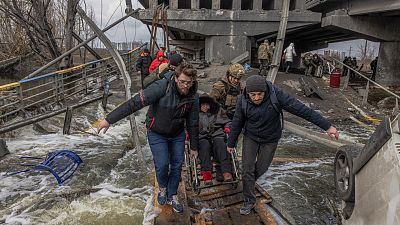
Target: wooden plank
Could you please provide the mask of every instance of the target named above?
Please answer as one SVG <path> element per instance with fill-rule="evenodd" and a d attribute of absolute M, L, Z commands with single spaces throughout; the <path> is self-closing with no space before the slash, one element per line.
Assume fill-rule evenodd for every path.
<path fill-rule="evenodd" d="M 232 224 L 233 222 L 229 216 L 228 212 L 225 210 L 218 210 L 213 212 L 211 217 L 214 225 Z"/>
<path fill-rule="evenodd" d="M 259 201 L 258 200 L 254 209 L 257 213 L 261 220 L 264 224 L 273 225 L 277 225 L 277 223 L 269 211 L 265 208 L 265 204 Z"/>
<path fill-rule="evenodd" d="M 261 225 L 260 220 L 260 219 L 254 211 L 254 210 L 248 215 L 241 215 L 239 211 L 241 206 L 241 205 L 237 207 L 235 207 L 229 208 L 228 211 L 230 217 L 232 221 L 232 225 Z"/>
<path fill-rule="evenodd" d="M 265 198 L 263 202 L 268 203 L 272 202 L 272 198 L 260 185 L 256 183 L 255 187 L 258 192 Z"/>
<path fill-rule="evenodd" d="M 159 187 L 155 176 L 154 174 L 154 186 L 155 184 L 154 192 L 155 196 L 154 201 L 154 206 L 155 208 L 159 208 L 161 209 L 161 213 L 154 220 L 154 224 L 157 225 L 183 224 L 191 224 L 190 219 L 190 210 L 187 204 L 186 192 L 185 191 L 184 182 L 180 182 L 178 189 L 178 197 L 180 201 L 184 206 L 184 211 L 181 213 L 175 213 L 170 205 L 159 205 L 157 199 L 157 195 L 159 191 Z"/>

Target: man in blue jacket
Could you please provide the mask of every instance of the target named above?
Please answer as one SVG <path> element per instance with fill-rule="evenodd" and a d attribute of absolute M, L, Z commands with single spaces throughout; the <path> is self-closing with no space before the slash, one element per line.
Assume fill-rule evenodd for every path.
<path fill-rule="evenodd" d="M 197 84 L 196 80 L 197 72 L 192 65 L 183 62 L 174 72 L 170 72 L 164 75 L 164 79 L 156 81 L 129 100 L 124 103 L 108 114 L 105 120 L 101 121 L 98 127 L 98 133 L 103 129 L 105 134 L 110 125 L 135 112 L 150 104 L 146 117 L 146 124 L 148 131 L 148 140 L 152 153 L 155 166 L 157 180 L 160 190 L 157 197 L 159 205 L 170 204 L 176 212 L 183 212 L 183 206 L 179 201 L 177 197 L 177 189 L 180 181 L 182 165 L 184 157 L 185 127 L 187 131 L 190 139 L 191 154 L 195 157 L 197 157 L 198 144 L 199 140 L 199 97 L 197 93 Z"/>
<path fill-rule="evenodd" d="M 246 215 L 250 213 L 256 202 L 255 187 L 255 183 L 258 178 L 267 171 L 271 163 L 280 138 L 282 134 L 283 124 L 282 109 L 309 121 L 326 131 L 330 137 L 338 138 L 339 134 L 336 128 L 332 126 L 330 122 L 319 114 L 272 84 L 259 75 L 252 75 L 246 81 L 246 87 L 243 94 L 239 97 L 236 108 L 227 145 L 227 151 L 232 152 L 237 143 L 238 136 L 243 130 L 242 172 L 244 204 L 240 211 L 241 215 Z"/>

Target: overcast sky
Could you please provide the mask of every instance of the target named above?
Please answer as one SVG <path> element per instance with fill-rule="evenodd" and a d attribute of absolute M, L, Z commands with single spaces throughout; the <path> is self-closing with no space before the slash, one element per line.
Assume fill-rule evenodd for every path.
<path fill-rule="evenodd" d="M 96 17 L 96 22 L 99 27 L 103 28 L 125 15 L 126 4 L 124 0 L 85 0 L 87 7 L 93 9 Z M 148 30 L 144 24 L 138 20 L 131 17 L 126 19 L 123 24 L 121 23 L 108 31 L 106 33 L 110 40 L 114 42 L 122 42 L 136 40 L 138 41 L 149 42 L 150 36 Z M 348 56 L 350 47 L 350 45 L 352 49 L 351 56 L 355 56 L 358 57 L 359 51 L 359 45 L 364 44 L 365 40 L 356 40 L 352 41 L 348 41 L 339 43 L 331 43 L 327 49 L 332 49 L 346 52 Z M 136 0 L 132 0 L 132 4 L 134 9 L 139 8 L 143 8 L 141 4 Z M 378 49 L 379 43 L 368 42 Z M 158 35 L 158 39 L 162 39 L 160 33 Z M 81 7 L 83 2 L 81 1 Z M 320 50 L 321 53 L 324 50 Z"/>
<path fill-rule="evenodd" d="M 92 8 L 95 14 L 96 18 L 95 22 L 100 28 L 104 28 L 125 15 L 126 4 L 124 0 L 120 1 L 114 0 L 85 0 L 88 8 Z M 149 41 L 150 36 L 148 30 L 144 24 L 138 20 L 130 17 L 106 32 L 107 37 L 114 42 L 123 42 L 135 40 L 139 41 L 141 40 L 144 42 Z M 136 0 L 132 0 L 133 8 L 143 8 L 141 4 Z"/>

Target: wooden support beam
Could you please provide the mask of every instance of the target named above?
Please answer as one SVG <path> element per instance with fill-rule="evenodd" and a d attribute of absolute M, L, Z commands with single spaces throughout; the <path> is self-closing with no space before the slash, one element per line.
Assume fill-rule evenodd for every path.
<path fill-rule="evenodd" d="M 73 111 L 72 107 L 67 107 L 64 119 L 63 134 L 65 135 L 69 135 L 70 133 L 70 127 L 72 119 L 73 113 Z"/>

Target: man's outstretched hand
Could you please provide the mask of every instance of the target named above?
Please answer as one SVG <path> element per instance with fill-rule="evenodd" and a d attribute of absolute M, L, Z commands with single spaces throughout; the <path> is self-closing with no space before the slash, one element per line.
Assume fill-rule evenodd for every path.
<path fill-rule="evenodd" d="M 105 134 L 110 126 L 110 125 L 105 119 L 103 120 L 99 123 L 99 124 L 97 128 L 97 133 L 100 133 L 104 128 L 103 134 Z"/>
<path fill-rule="evenodd" d="M 326 131 L 329 137 L 334 138 L 337 140 L 339 139 L 339 133 L 337 129 L 334 127 L 332 126 Z"/>

